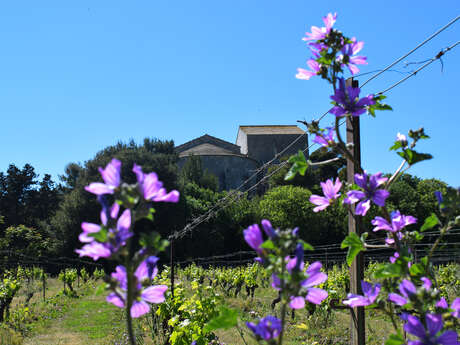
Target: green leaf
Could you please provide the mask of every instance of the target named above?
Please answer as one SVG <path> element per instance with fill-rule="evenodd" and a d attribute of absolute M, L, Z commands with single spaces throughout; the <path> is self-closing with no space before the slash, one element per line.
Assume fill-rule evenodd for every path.
<path fill-rule="evenodd" d="M 107 242 L 108 236 L 108 229 L 102 226 L 100 230 L 97 232 L 88 234 L 89 237 L 93 237 L 96 241 L 103 243 Z"/>
<path fill-rule="evenodd" d="M 394 264 L 385 264 L 378 268 L 374 273 L 374 277 L 377 279 L 384 278 L 399 277 L 401 274 L 402 270 L 400 265 L 396 263 Z"/>
<path fill-rule="evenodd" d="M 95 292 L 96 295 L 98 296 L 103 294 L 109 286 L 109 284 L 103 283 L 104 284 L 100 284 L 97 288 Z"/>
<path fill-rule="evenodd" d="M 398 149 L 403 147 L 401 142 L 399 141 L 395 141 L 393 145 L 394 146 L 391 146 L 389 150 L 391 151 L 392 150 L 398 150 Z"/>
<path fill-rule="evenodd" d="M 298 155 L 294 155 L 289 158 L 289 163 L 293 164 L 292 165 L 285 177 L 285 180 L 290 180 L 294 178 L 297 174 L 298 173 L 303 176 L 308 168 L 308 164 L 304 155 L 302 151 L 300 149 L 297 154 Z"/>
<path fill-rule="evenodd" d="M 422 227 L 420 230 L 422 232 L 431 229 L 439 223 L 439 220 L 435 213 L 433 213 L 428 217 L 426 218 Z"/>
<path fill-rule="evenodd" d="M 356 233 L 350 233 L 343 241 L 341 244 L 341 248 L 343 249 L 348 247 L 347 258 L 347 263 L 350 267 L 354 259 L 359 253 L 359 252 L 367 250 L 365 248 L 363 239 L 359 237 Z"/>
<path fill-rule="evenodd" d="M 304 251 L 305 250 L 312 251 L 314 250 L 314 247 L 308 243 L 302 240 L 300 240 L 300 242 L 303 246 Z"/>
<path fill-rule="evenodd" d="M 401 152 L 397 152 L 397 154 L 407 161 L 409 165 L 412 165 L 416 163 L 424 160 L 428 160 L 433 158 L 431 154 L 421 153 L 419 153 L 414 150 L 407 148 Z"/>
<path fill-rule="evenodd" d="M 274 248 L 275 250 L 275 246 L 274 244 L 271 240 L 267 240 L 261 244 L 260 247 L 260 248 L 273 250 Z"/>
<path fill-rule="evenodd" d="M 238 315 L 237 310 L 232 309 L 225 307 L 221 307 L 219 311 L 219 315 L 215 317 L 208 322 L 203 329 L 203 333 L 208 333 L 214 331 L 218 329 L 228 329 L 237 325 Z"/>
<path fill-rule="evenodd" d="M 411 266 L 409 270 L 411 275 L 414 276 L 418 276 L 424 274 L 424 266 L 418 263 L 411 265 Z"/>
<path fill-rule="evenodd" d="M 387 340 L 386 340 L 384 344 L 387 345 L 401 345 L 405 343 L 405 342 L 403 338 L 400 334 L 391 334 Z"/>

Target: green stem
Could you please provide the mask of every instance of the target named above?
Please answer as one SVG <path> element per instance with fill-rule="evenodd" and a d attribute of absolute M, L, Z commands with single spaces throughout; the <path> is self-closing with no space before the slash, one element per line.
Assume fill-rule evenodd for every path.
<path fill-rule="evenodd" d="M 285 323 L 286 307 L 287 303 L 285 302 L 283 302 L 281 309 L 281 332 L 280 332 L 278 345 L 282 345 L 283 335 L 284 333 Z"/>
<path fill-rule="evenodd" d="M 131 345 L 136 345 L 136 343 L 133 330 L 131 313 L 130 312 L 133 301 L 133 282 L 132 275 L 133 277 L 132 267 L 129 261 L 129 258 L 127 258 L 126 266 L 127 282 L 127 286 L 126 309 L 127 329 L 129 340 Z"/>

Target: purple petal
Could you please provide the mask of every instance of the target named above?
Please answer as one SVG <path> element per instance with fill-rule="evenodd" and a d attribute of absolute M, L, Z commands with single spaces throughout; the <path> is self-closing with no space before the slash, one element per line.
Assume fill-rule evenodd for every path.
<path fill-rule="evenodd" d="M 272 225 L 269 220 L 263 219 L 261 222 L 263 228 L 267 236 L 272 239 L 276 237 L 278 237 L 277 236 L 276 232 L 272 226 Z"/>
<path fill-rule="evenodd" d="M 159 202 L 170 202 L 177 203 L 179 200 L 180 195 L 178 191 L 176 190 L 174 190 L 170 192 L 167 194 L 165 192 L 166 190 L 162 188 L 160 191 L 159 195 L 155 196 L 152 200 L 152 201 Z M 164 191 L 164 193 L 161 192 Z"/>
<path fill-rule="evenodd" d="M 78 249 L 74 251 L 79 254 L 80 257 L 85 256 L 91 257 L 95 261 L 102 257 L 105 258 L 110 257 L 112 253 L 110 249 L 105 245 L 101 243 L 93 241 L 92 243 L 84 245 L 81 249 Z"/>
<path fill-rule="evenodd" d="M 369 302 L 369 299 L 363 296 L 352 294 L 348 294 L 347 299 L 343 301 L 343 304 L 347 305 L 353 308 L 361 306 L 366 306 L 371 304 L 373 304 Z"/>
<path fill-rule="evenodd" d="M 126 209 L 122 214 L 118 220 L 117 223 L 117 229 L 121 231 L 128 231 L 131 225 L 131 214 L 129 209 Z"/>
<path fill-rule="evenodd" d="M 156 304 L 164 302 L 165 298 L 164 294 L 168 288 L 166 285 L 158 285 L 154 286 L 151 286 L 143 290 L 141 294 L 141 298 L 148 302 L 152 303 L 156 303 Z"/>
<path fill-rule="evenodd" d="M 421 279 L 423 283 L 423 286 L 425 290 L 430 290 L 432 285 L 432 283 L 430 279 L 426 277 L 422 277 Z"/>
<path fill-rule="evenodd" d="M 110 212 L 110 216 L 112 219 L 116 219 L 120 209 L 120 205 L 119 204 L 115 202 L 112 206 Z"/>
<path fill-rule="evenodd" d="M 105 184 L 113 188 L 115 188 L 119 186 L 120 182 L 120 176 L 121 162 L 118 160 L 114 158 L 110 163 L 108 163 L 105 169 L 100 168 L 98 169 L 101 174 Z"/>
<path fill-rule="evenodd" d="M 318 272 L 318 273 L 312 275 L 301 283 L 302 286 L 306 288 L 308 288 L 324 283 L 327 279 L 327 274 L 326 274 L 322 272 Z"/>
<path fill-rule="evenodd" d="M 314 304 L 320 304 L 323 300 L 327 298 L 328 294 L 328 292 L 322 289 L 316 288 L 309 288 L 308 291 L 306 298 L 307 301 Z"/>
<path fill-rule="evenodd" d="M 445 332 L 440 336 L 436 339 L 436 341 L 437 343 L 443 345 L 459 345 L 457 338 L 458 336 L 456 332 L 451 330 L 449 330 Z"/>
<path fill-rule="evenodd" d="M 347 204 L 353 204 L 359 201 L 364 198 L 365 198 L 366 194 L 364 192 L 356 190 L 352 190 L 352 191 L 347 192 L 347 196 L 344 200 L 343 202 Z"/>
<path fill-rule="evenodd" d="M 309 199 L 310 202 L 318 206 L 313 209 L 314 213 L 315 212 L 321 211 L 327 208 L 330 204 L 329 199 L 327 198 L 316 195 L 311 195 Z"/>
<path fill-rule="evenodd" d="M 383 207 L 385 206 L 385 201 L 386 199 L 390 194 L 387 190 L 381 189 L 377 190 L 376 190 L 372 198 L 372 201 L 377 205 Z"/>
<path fill-rule="evenodd" d="M 111 277 L 117 280 L 119 283 L 122 289 L 127 290 L 127 277 L 126 270 L 124 266 L 118 265 L 116 268 L 115 272 L 113 272 L 111 273 Z"/>
<path fill-rule="evenodd" d="M 144 197 L 146 200 L 150 200 L 156 196 L 161 188 L 162 188 L 162 184 L 158 179 L 157 174 L 153 172 L 144 176 L 144 180 L 142 185 L 142 189 Z"/>
<path fill-rule="evenodd" d="M 425 338 L 425 329 L 423 325 L 418 318 L 412 315 L 408 315 L 407 318 L 407 322 L 404 326 L 404 330 L 409 333 L 418 337 L 422 339 Z"/>
<path fill-rule="evenodd" d="M 427 314 L 425 319 L 426 321 L 428 330 L 430 335 L 433 336 L 435 335 L 442 329 L 443 325 L 442 317 L 441 315 L 433 314 Z"/>
<path fill-rule="evenodd" d="M 311 264 L 310 264 L 306 271 L 308 275 L 309 274 L 310 275 L 318 273 L 322 267 L 322 265 L 320 261 L 317 261 Z"/>
<path fill-rule="evenodd" d="M 131 317 L 136 318 L 141 316 L 149 312 L 150 308 L 149 306 L 146 302 L 142 301 L 134 301 L 130 311 Z"/>
<path fill-rule="evenodd" d="M 448 308 L 448 304 L 445 298 L 444 297 L 440 297 L 442 298 L 437 302 L 435 306 L 438 307 L 446 309 Z"/>
<path fill-rule="evenodd" d="M 370 200 L 366 200 L 362 202 L 359 202 L 357 206 L 356 205 L 355 213 L 358 215 L 365 216 L 367 212 L 370 208 Z"/>
<path fill-rule="evenodd" d="M 291 309 L 300 309 L 304 307 L 305 305 L 305 298 L 298 296 L 296 297 L 291 297 L 291 299 L 289 305 Z"/>
<path fill-rule="evenodd" d="M 460 298 L 456 298 L 451 305 L 451 309 L 455 310 L 454 311 L 453 313 L 452 311 L 452 315 L 457 318 L 460 318 Z"/>
<path fill-rule="evenodd" d="M 375 232 L 380 230 L 384 230 L 393 231 L 393 229 L 391 225 L 389 224 L 387 220 L 382 217 L 378 216 L 377 216 L 370 222 L 376 227 L 372 230 Z"/>
<path fill-rule="evenodd" d="M 135 272 L 135 275 L 138 281 L 141 282 L 145 279 L 149 279 L 152 280 L 156 275 L 158 271 L 158 269 L 156 265 L 159 260 L 159 258 L 155 256 L 151 256 L 141 262 Z"/>
<path fill-rule="evenodd" d="M 124 308 L 125 306 L 124 300 L 117 294 L 115 293 L 111 293 L 106 297 L 106 301 L 113 304 L 118 307 L 120 308 Z"/>
<path fill-rule="evenodd" d="M 114 192 L 114 190 L 105 184 L 103 183 L 98 182 L 94 182 L 89 185 L 90 186 L 85 186 L 85 190 L 91 193 L 96 195 L 113 194 Z"/>
<path fill-rule="evenodd" d="M 397 305 L 402 306 L 406 304 L 407 304 L 407 300 L 403 297 L 399 295 L 394 293 L 390 293 L 388 296 L 388 300 L 396 304 Z"/>
<path fill-rule="evenodd" d="M 254 249 L 257 253 L 261 252 L 260 246 L 263 242 L 263 240 L 261 232 L 259 227 L 257 224 L 253 224 L 243 231 L 244 237 L 249 246 Z"/>
<path fill-rule="evenodd" d="M 145 176 L 143 172 L 141 167 L 134 163 L 132 171 L 136 174 L 137 182 L 140 184 L 142 184 L 144 180 L 144 176 Z"/>
<path fill-rule="evenodd" d="M 406 297 L 408 297 L 408 296 L 416 293 L 416 288 L 414 284 L 410 281 L 406 279 L 405 279 L 400 283 L 399 288 L 400 292 Z"/>

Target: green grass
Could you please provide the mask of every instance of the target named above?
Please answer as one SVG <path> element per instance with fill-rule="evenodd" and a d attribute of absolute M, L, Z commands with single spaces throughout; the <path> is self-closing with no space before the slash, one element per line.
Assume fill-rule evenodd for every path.
<path fill-rule="evenodd" d="M 106 302 L 104 296 L 98 296 L 92 295 L 80 300 L 70 309 L 62 323 L 63 326 L 71 331 L 83 333 L 90 339 L 102 339 L 112 332 L 113 323 L 119 323 L 122 319 L 122 314 L 120 309 Z"/>

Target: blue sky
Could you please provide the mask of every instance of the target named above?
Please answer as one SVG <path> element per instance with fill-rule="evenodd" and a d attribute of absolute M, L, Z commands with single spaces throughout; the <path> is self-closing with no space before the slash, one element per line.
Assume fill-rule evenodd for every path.
<path fill-rule="evenodd" d="M 310 121 L 328 109 L 330 89 L 323 80 L 300 81 L 294 78 L 297 67 L 303 67 L 310 54 L 301 38 L 312 25 L 322 26 L 321 17 L 330 12 L 338 12 L 337 29 L 366 42 L 362 54 L 368 57 L 369 64 L 360 70 L 366 72 L 382 68 L 415 46 L 439 28 L 460 14 L 460 4 L 457 0 L 436 2 L 423 0 L 416 3 L 410 1 L 360 2 L 291 0 L 287 1 L 256 0 L 210 1 L 90 1 L 17 1 L 2 4 L 0 14 L 0 39 L 2 50 L 0 57 L 0 110 L 2 122 L 0 140 L 0 171 L 5 171 L 11 162 L 21 167 L 26 163 L 31 163 L 39 174 L 51 173 L 56 180 L 68 163 L 89 160 L 99 150 L 120 140 L 141 140 L 145 137 L 173 139 L 178 145 L 206 133 L 234 143 L 239 125 L 279 124 L 295 124 L 297 119 Z M 434 155 L 434 160 L 421 163 L 410 172 L 424 178 L 439 178 L 455 186 L 460 185 L 458 85 L 460 65 L 460 45 L 443 58 L 444 70 L 438 61 L 389 93 L 387 101 L 395 111 L 379 113 L 377 119 L 362 116 L 363 165 L 370 172 L 394 170 L 400 162 L 388 149 L 397 133 L 423 126 L 432 137 L 419 148 Z M 441 49 L 460 39 L 460 20 L 405 60 L 411 62 L 431 58 Z M 364 94 L 378 92 L 402 77 L 400 73 L 388 72 L 365 86 Z M 417 66 L 399 64 L 396 69 L 405 72 Z M 324 126 L 331 121 L 331 117 L 325 119 Z"/>

